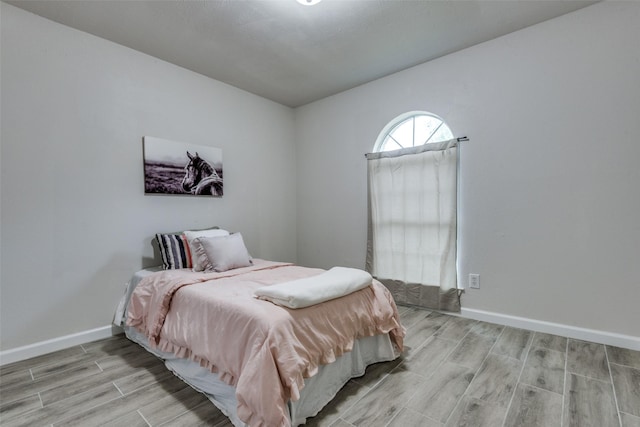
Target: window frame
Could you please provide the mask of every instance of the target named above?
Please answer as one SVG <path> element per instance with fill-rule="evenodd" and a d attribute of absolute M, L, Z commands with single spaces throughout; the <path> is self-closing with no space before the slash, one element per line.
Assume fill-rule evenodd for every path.
<path fill-rule="evenodd" d="M 425 111 L 410 111 L 400 115 L 389 121 L 379 134 L 373 148 L 373 152 L 391 151 L 393 150 L 382 150 L 388 137 L 392 139 L 400 146 L 398 149 L 406 148 L 408 147 L 403 147 L 401 143 L 391 135 L 396 129 L 410 119 L 413 119 L 413 127 L 412 146 L 416 146 L 415 141 L 415 118 L 421 116 L 427 116 L 432 117 L 440 121 L 441 123 L 432 134 L 430 138 L 437 133 L 440 128 L 444 125 L 453 136 L 453 132 L 447 123 L 438 115 Z M 442 141 L 430 141 L 428 140 L 424 143 L 418 145 L 423 145 L 431 143 L 436 143 Z"/>

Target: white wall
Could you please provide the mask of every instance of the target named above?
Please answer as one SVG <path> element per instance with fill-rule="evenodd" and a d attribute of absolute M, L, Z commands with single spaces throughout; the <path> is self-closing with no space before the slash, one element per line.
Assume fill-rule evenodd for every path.
<path fill-rule="evenodd" d="M 1 39 L 0 350 L 5 350 L 109 324 L 124 282 L 135 269 L 152 264 L 151 237 L 157 232 L 218 225 L 242 232 L 254 256 L 320 267 L 364 265 L 366 233 L 366 166 L 363 154 L 371 149 L 380 130 L 394 117 L 409 110 L 428 110 L 444 117 L 456 134 L 472 138 L 461 148 L 460 273 L 464 279 L 469 272 L 482 274 L 482 290 L 465 292 L 463 307 L 624 334 L 639 336 L 640 255 L 640 145 L 636 140 L 640 134 L 640 4 L 633 2 L 605 2 L 414 68 L 300 108 L 295 111 L 145 55 L 0 3 Z M 221 199 L 143 195 L 142 140 L 144 134 L 223 148 L 226 195 Z"/>
<path fill-rule="evenodd" d="M 326 268 L 335 265 L 364 267 L 366 234 L 366 165 L 363 154 L 371 150 L 380 130 L 397 115 L 410 110 L 426 110 L 442 116 L 458 136 L 467 135 L 471 140 L 461 147 L 461 184 L 459 269 L 464 282 L 469 273 L 481 273 L 481 290 L 467 290 L 462 299 L 462 307 L 640 337 L 640 142 L 640 2 L 605 2 L 430 62 L 295 110 L 298 178 L 298 263 Z"/>
<path fill-rule="evenodd" d="M 125 283 L 133 272 L 152 263 L 153 252 L 150 242 L 155 233 L 217 225 L 242 232 L 252 255 L 275 260 L 296 261 L 296 219 L 295 158 L 293 110 L 151 57 L 36 16 L 1 2 L 1 264 L 0 349 L 4 350 L 108 325 Z M 145 135 L 217 147 L 223 150 L 225 187 L 225 197 L 144 196 L 141 139 Z"/>

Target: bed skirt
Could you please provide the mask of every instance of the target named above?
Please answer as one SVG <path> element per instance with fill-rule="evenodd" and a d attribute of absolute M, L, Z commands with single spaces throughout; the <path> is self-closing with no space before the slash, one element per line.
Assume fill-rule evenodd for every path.
<path fill-rule="evenodd" d="M 332 364 L 321 366 L 315 376 L 305 379 L 305 386 L 301 391 L 299 401 L 288 401 L 288 408 L 292 426 L 304 424 L 307 418 L 315 416 L 323 407 L 333 399 L 338 392 L 351 378 L 362 376 L 367 366 L 374 363 L 388 361 L 398 358 L 398 354 L 388 334 L 384 334 L 360 339 L 354 342 L 352 351 L 344 354 L 336 359 Z M 186 383 L 196 390 L 206 395 L 213 404 L 225 414 L 236 427 L 248 427 L 237 417 L 237 401 L 235 395 L 235 388 L 221 381 L 216 374 L 188 359 L 180 358 L 172 354 L 153 349 L 148 344 L 147 338 L 135 329 L 130 327 L 125 327 L 125 335 L 132 341 L 137 343 L 156 356 L 163 360 L 168 369 Z"/>
<path fill-rule="evenodd" d="M 342 354 L 332 364 L 320 366 L 316 375 L 306 378 L 298 400 L 288 402 L 287 407 L 292 427 L 304 424 L 306 419 L 314 416 L 331 401 L 344 385 L 352 378 L 362 376 L 367 366 L 372 364 L 396 359 L 399 354 L 388 333 L 359 339 L 354 342 L 352 351 Z M 206 395 L 212 403 L 224 413 L 236 427 L 248 427 L 237 417 L 237 400 L 235 394 L 235 388 L 219 379 L 218 375 L 189 359 L 181 358 L 169 353 L 150 347 L 146 336 L 134 328 L 124 325 L 128 303 L 133 291 L 141 279 L 162 269 L 158 267 L 137 271 L 125 286 L 124 293 L 114 316 L 114 325 L 122 327 L 128 339 L 138 344 L 163 361 L 169 370 L 194 389 Z"/>

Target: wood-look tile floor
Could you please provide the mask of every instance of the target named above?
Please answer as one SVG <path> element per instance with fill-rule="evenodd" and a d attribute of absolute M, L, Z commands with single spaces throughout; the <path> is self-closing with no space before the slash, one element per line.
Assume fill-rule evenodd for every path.
<path fill-rule="evenodd" d="M 409 307 L 399 307 L 403 322 L 407 329 L 406 348 L 400 359 L 370 366 L 364 376 L 350 380 L 334 399 L 315 417 L 308 420 L 306 425 L 342 427 L 483 426 L 640 427 L 640 352 L 450 316 Z M 164 367 L 163 363 L 123 336 L 117 336 L 0 367 L 0 426 L 231 426 L 230 422 L 206 397 L 187 386 Z"/>

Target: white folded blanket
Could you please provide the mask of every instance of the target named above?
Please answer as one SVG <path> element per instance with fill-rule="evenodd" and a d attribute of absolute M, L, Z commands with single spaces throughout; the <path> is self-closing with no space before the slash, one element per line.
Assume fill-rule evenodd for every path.
<path fill-rule="evenodd" d="M 270 301 L 279 305 L 291 308 L 302 308 L 347 295 L 371 285 L 373 276 L 362 270 L 343 267 L 334 267 L 329 270 L 318 275 L 310 277 L 259 288 L 254 291 L 254 296 L 259 299 Z"/>

